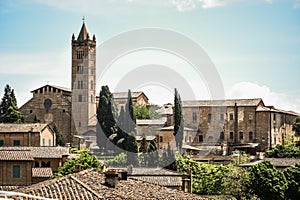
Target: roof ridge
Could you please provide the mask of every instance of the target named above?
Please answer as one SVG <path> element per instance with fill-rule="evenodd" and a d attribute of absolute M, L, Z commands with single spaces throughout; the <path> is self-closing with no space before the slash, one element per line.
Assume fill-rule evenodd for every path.
<path fill-rule="evenodd" d="M 72 175 L 74 174 L 70 175 L 70 178 L 75 181 L 81 185 L 87 190 L 97 196 L 97 198 L 104 199 L 104 197 L 99 194 L 87 185 L 75 177 Z"/>

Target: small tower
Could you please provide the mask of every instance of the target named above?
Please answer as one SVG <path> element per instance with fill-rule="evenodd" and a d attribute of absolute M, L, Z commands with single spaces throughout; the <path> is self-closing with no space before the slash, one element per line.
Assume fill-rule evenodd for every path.
<path fill-rule="evenodd" d="M 84 20 L 81 29 L 76 40 L 74 33 L 72 36 L 72 86 L 71 84 L 72 92 L 72 113 L 75 126 L 77 129 L 77 134 L 81 135 L 89 131 L 89 121 L 95 116 L 96 112 L 96 39 L 95 35 L 91 40 L 90 38 Z"/>

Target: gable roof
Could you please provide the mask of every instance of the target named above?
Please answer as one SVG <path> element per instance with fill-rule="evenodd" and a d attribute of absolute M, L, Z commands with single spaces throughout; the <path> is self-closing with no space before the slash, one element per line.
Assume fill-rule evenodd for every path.
<path fill-rule="evenodd" d="M 3 161 L 32 161 L 34 160 L 30 152 L 31 151 L 25 150 L 0 150 L 0 160 Z"/>
<path fill-rule="evenodd" d="M 113 98 L 116 99 L 127 99 L 128 95 L 128 92 L 116 92 L 118 93 L 113 93 Z M 140 91 L 138 92 L 131 92 L 132 98 L 137 98 L 142 95 L 144 95 L 148 101 L 148 97 L 143 93 L 145 92 L 140 92 Z"/>
<path fill-rule="evenodd" d="M 53 147 L 0 147 L 0 151 L 27 151 L 31 154 L 33 158 L 62 158 L 62 155 L 69 155 L 69 148 L 67 147 L 62 147 L 57 146 Z"/>
<path fill-rule="evenodd" d="M 17 124 L 7 124 L 1 123 L 0 126 L 0 134 L 1 132 L 8 133 L 16 133 L 33 132 L 40 132 L 44 130 L 48 125 L 49 124 L 41 123 L 35 123 Z"/>
<path fill-rule="evenodd" d="M 263 100 L 260 98 L 256 98 L 254 99 L 235 99 L 217 100 L 202 100 L 196 101 L 198 100 L 192 101 L 182 101 L 182 107 L 187 107 L 212 106 L 220 106 L 233 107 L 235 104 L 236 102 L 237 106 L 253 106 L 264 105 Z"/>
<path fill-rule="evenodd" d="M 78 173 L 72 174 L 59 178 L 42 182 L 26 187 L 15 190 L 21 192 L 28 194 L 35 195 L 43 197 L 61 199 L 113 199 L 146 199 L 205 199 L 195 194 L 186 193 L 182 191 L 172 189 L 138 180 L 131 179 L 125 180 L 120 180 L 117 188 L 113 188 L 107 187 L 104 183 L 104 174 L 101 172 L 94 169 L 89 169 Z"/>
<path fill-rule="evenodd" d="M 34 93 L 35 91 L 40 89 L 43 88 L 48 87 L 46 86 L 53 88 L 64 91 L 64 92 L 71 93 L 71 89 L 64 87 L 52 85 L 46 84 L 48 85 L 45 85 L 31 91 L 31 93 Z"/>

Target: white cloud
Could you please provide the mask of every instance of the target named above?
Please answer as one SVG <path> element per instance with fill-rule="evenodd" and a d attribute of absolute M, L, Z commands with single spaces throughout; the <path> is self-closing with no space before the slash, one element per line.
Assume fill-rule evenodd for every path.
<path fill-rule="evenodd" d="M 234 85 L 234 86 L 230 88 L 226 95 L 228 99 L 239 98 L 262 98 L 265 104 L 266 105 L 270 105 L 274 106 L 279 109 L 284 109 L 284 110 L 300 112 L 300 101 L 299 97 L 298 99 L 292 96 L 286 95 L 288 94 L 279 93 L 272 91 L 268 86 L 264 85 L 262 86 L 254 83 L 248 82 L 241 82 Z"/>

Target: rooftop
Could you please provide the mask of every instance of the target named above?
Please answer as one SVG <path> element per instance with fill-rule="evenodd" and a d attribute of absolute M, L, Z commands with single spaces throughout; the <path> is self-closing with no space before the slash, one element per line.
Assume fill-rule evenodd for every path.
<path fill-rule="evenodd" d="M 53 174 L 52 169 L 50 168 L 32 168 L 32 177 L 37 178 L 48 178 L 52 176 Z"/>
<path fill-rule="evenodd" d="M 62 155 L 69 155 L 69 148 L 67 147 L 61 147 L 57 146 L 55 147 L 0 147 L 0 151 L 26 151 L 34 158 L 62 158 Z"/>
<path fill-rule="evenodd" d="M 45 85 L 36 89 L 32 90 L 31 93 L 34 93 L 35 91 L 48 86 L 49 87 L 53 88 L 66 92 L 71 93 L 71 89 L 64 87 L 52 85 L 46 84 L 48 85 Z"/>
<path fill-rule="evenodd" d="M 62 199 L 70 199 L 74 200 L 79 199 L 145 199 L 205 199 L 197 195 L 186 193 L 182 191 L 172 189 L 138 180 L 131 179 L 125 180 L 120 180 L 117 188 L 111 188 L 104 185 L 104 174 L 96 170 L 91 169 L 72 174 L 51 180 L 49 180 L 16 190 L 18 192 L 22 192 L 28 194 L 49 198 Z"/>
<path fill-rule="evenodd" d="M 116 92 L 118 93 L 113 93 L 113 94 L 114 99 L 118 99 L 122 98 L 120 99 L 126 98 L 127 100 L 128 96 L 128 92 Z M 143 95 L 148 99 L 146 95 L 142 92 L 138 91 L 139 92 L 131 92 L 132 98 L 137 98 L 142 95 Z"/>
<path fill-rule="evenodd" d="M 40 132 L 45 129 L 48 125 L 49 124 L 39 123 L 35 123 L 17 124 L 7 124 L 1 123 L 0 126 L 0 132 L 3 132 L 8 133 L 8 132 L 12 133 L 16 133 L 33 132 Z"/>
<path fill-rule="evenodd" d="M 236 99 L 218 100 L 202 100 L 186 101 L 182 101 L 182 107 L 190 107 L 209 106 L 222 106 L 233 107 L 235 104 L 236 102 L 237 106 L 253 106 L 264 105 L 264 104 L 261 98 L 256 98 L 254 99 Z"/>
<path fill-rule="evenodd" d="M 0 160 L 3 161 L 32 161 L 34 160 L 32 155 L 31 154 L 29 150 L 1 150 L 0 148 Z"/>

